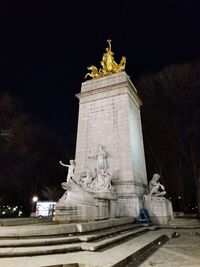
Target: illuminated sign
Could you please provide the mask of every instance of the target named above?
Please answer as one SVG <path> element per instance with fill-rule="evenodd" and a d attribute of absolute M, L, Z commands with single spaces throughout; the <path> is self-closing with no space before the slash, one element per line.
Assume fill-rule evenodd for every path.
<path fill-rule="evenodd" d="M 44 217 L 49 216 L 53 216 L 53 213 L 55 208 L 56 202 L 48 201 L 38 201 L 36 204 L 36 210 L 35 217 L 40 217 L 40 216 Z"/>

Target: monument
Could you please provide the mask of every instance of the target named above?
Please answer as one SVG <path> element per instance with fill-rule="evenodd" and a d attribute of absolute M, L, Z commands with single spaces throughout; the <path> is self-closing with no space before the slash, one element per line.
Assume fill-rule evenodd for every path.
<path fill-rule="evenodd" d="M 109 154 L 108 158 L 109 170 L 112 177 L 112 183 L 117 195 L 117 216 L 136 216 L 142 204 L 142 197 L 147 191 L 147 184 L 145 160 L 144 153 L 140 111 L 141 101 L 138 96 L 136 89 L 128 76 L 124 71 L 126 59 L 123 56 L 119 66 L 114 59 L 114 54 L 111 49 L 111 41 L 108 40 L 109 46 L 103 56 L 101 63 L 102 68 L 98 69 L 92 66 L 87 69 L 92 70 L 88 75 L 95 79 L 82 83 L 81 93 L 77 95 L 80 102 L 77 140 L 76 153 L 76 158 L 77 164 L 75 172 L 76 180 L 80 175 L 82 170 L 92 163 L 88 155 L 94 154 L 99 145 L 104 146 Z M 95 77 L 93 73 L 95 68 Z"/>
<path fill-rule="evenodd" d="M 75 170 L 69 179 L 61 185 L 66 191 L 56 205 L 54 220 L 60 221 L 87 220 L 91 220 L 104 219 L 116 217 L 136 217 L 144 206 L 144 201 L 143 196 L 148 194 L 145 160 L 140 112 L 141 101 L 133 84 L 125 71 L 126 58 L 123 57 L 118 65 L 114 58 L 114 53 L 111 48 L 111 40 L 108 40 L 108 46 L 102 58 L 100 70 L 93 65 L 87 68 L 90 72 L 84 76 L 93 78 L 82 83 L 81 92 L 76 95 L 79 100 L 79 112 L 77 138 L 75 161 Z"/>

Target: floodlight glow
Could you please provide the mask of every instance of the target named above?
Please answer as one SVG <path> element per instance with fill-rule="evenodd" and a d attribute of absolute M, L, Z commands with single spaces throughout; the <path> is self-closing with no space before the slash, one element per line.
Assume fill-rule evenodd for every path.
<path fill-rule="evenodd" d="M 36 196 L 35 195 L 32 199 L 33 202 L 37 202 L 38 201 L 38 197 Z"/>

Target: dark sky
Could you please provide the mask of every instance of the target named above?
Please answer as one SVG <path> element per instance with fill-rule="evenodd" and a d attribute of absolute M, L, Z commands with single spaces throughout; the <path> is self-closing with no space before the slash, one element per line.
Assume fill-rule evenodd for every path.
<path fill-rule="evenodd" d="M 112 48 L 116 55 L 116 62 L 120 60 L 123 55 L 127 57 L 127 64 L 126 71 L 131 77 L 134 84 L 140 76 L 146 73 L 158 71 L 170 64 L 192 61 L 200 58 L 200 0 L 164 0 L 156 1 L 152 0 L 94 1 L 73 1 L 69 0 L 61 1 L 44 1 L 1 1 L 0 8 L 0 16 L 1 20 L 0 33 L 0 89 L 2 93 L 8 91 L 18 96 L 24 104 L 25 108 L 35 120 L 52 130 L 63 138 L 67 147 L 74 151 L 75 147 L 78 107 L 78 101 L 74 95 L 79 92 L 86 73 L 86 67 L 92 64 L 98 66 L 105 48 L 107 46 L 106 39 L 112 38 Z"/>

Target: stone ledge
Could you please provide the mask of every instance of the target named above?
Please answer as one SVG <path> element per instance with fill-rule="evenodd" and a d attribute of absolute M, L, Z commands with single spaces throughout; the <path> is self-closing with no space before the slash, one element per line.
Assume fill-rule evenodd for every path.
<path fill-rule="evenodd" d="M 74 233 L 78 230 L 77 229 L 75 224 L 64 224 L 60 225 L 45 225 L 25 226 L 5 227 L 0 227 L 0 237 L 18 237 L 37 236 L 58 235 L 69 233 Z"/>
<path fill-rule="evenodd" d="M 84 232 L 96 230 L 101 229 L 107 228 L 115 226 L 123 225 L 124 224 L 132 223 L 136 220 L 135 219 L 134 217 L 125 217 L 127 218 L 122 218 L 106 220 L 90 222 L 86 223 L 76 224 L 77 230 L 79 232 Z"/>
<path fill-rule="evenodd" d="M 100 88 L 109 86 L 117 84 L 122 83 L 128 82 L 134 89 L 137 92 L 136 88 L 135 88 L 130 79 L 126 73 L 126 72 L 123 71 L 121 72 L 103 77 L 98 79 L 92 79 L 82 83 L 82 90 L 80 91 L 84 92 L 92 90 L 95 90 L 96 88 Z"/>
<path fill-rule="evenodd" d="M 1 238 L 10 237 L 17 237 L 15 238 L 21 237 L 40 236 L 44 236 L 44 237 L 48 235 L 52 236 L 59 235 L 74 233 L 79 232 L 85 232 L 103 229 L 106 228 L 117 226 L 133 223 L 135 219 L 134 217 L 127 217 L 125 218 L 120 218 L 104 220 L 80 223 L 69 223 L 67 224 L 63 222 L 62 224 L 52 225 L 38 225 L 30 226 L 0 227 L 0 236 Z"/>
<path fill-rule="evenodd" d="M 44 223 L 52 222 L 52 217 L 35 218 L 28 217 L 26 218 L 10 218 L 0 219 L 0 226 L 16 226 L 20 224 L 21 225 L 33 224 Z"/>
<path fill-rule="evenodd" d="M 119 234 L 118 236 L 110 237 L 100 241 L 91 243 L 85 243 L 81 244 L 81 249 L 84 250 L 91 251 L 95 251 L 110 245 L 121 241 L 128 238 L 128 237 L 132 237 L 137 235 L 142 234 L 148 231 L 147 227 L 146 229 L 142 228 L 143 229 L 138 229 L 126 232 L 127 233 Z"/>
<path fill-rule="evenodd" d="M 80 244 L 69 244 L 65 245 L 42 247 L 41 246 L 32 248 L 33 247 L 22 247 L 12 248 L 14 247 L 6 248 L 1 248 L 0 253 L 0 257 L 10 257 L 23 256 L 42 255 L 49 254 L 64 253 L 69 252 L 80 251 L 81 249 Z"/>

